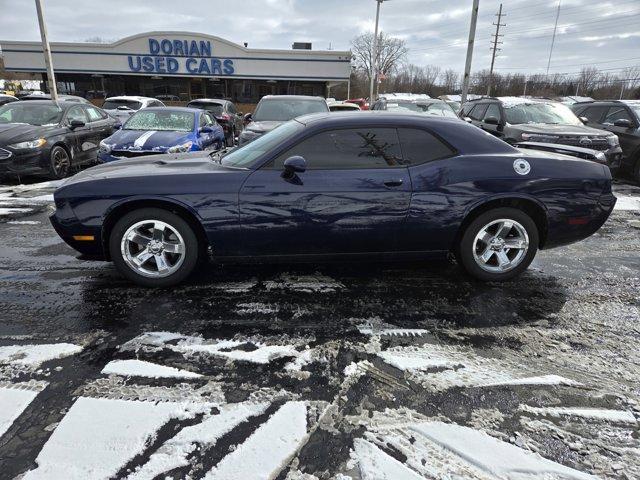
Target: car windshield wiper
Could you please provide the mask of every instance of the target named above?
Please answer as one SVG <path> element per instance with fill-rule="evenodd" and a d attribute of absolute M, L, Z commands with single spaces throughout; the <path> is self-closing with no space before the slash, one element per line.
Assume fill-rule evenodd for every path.
<path fill-rule="evenodd" d="M 210 152 L 209 155 L 213 162 L 217 163 L 218 164 L 222 164 L 222 158 L 232 150 L 226 146 L 224 149 Z"/>

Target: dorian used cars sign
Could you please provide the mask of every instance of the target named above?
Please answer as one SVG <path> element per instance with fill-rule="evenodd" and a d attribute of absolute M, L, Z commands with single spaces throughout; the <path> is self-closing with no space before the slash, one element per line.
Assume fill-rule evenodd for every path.
<path fill-rule="evenodd" d="M 233 60 L 214 57 L 212 55 L 212 45 L 210 41 L 202 40 L 160 39 L 148 38 L 149 55 L 128 55 L 128 61 L 129 69 L 133 72 L 166 73 L 173 73 L 183 70 L 189 73 L 196 74 L 232 75 L 235 71 Z"/>

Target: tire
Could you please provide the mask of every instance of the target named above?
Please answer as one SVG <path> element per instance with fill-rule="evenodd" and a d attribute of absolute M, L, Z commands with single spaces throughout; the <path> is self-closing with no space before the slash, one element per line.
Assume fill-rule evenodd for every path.
<path fill-rule="evenodd" d="M 535 223 L 527 214 L 520 210 L 513 208 L 496 208 L 480 215 L 467 226 L 461 237 L 455 252 L 457 260 L 470 275 L 482 281 L 504 281 L 514 278 L 527 269 L 537 253 L 539 242 L 539 233 Z"/>
<path fill-rule="evenodd" d="M 185 280 L 198 266 L 203 249 L 192 227 L 181 217 L 169 211 L 157 208 L 142 208 L 131 212 L 122 217 L 114 226 L 109 239 L 109 250 L 114 263 L 119 272 L 128 279 L 137 284 L 146 287 L 166 287 L 176 285 Z"/>
<path fill-rule="evenodd" d="M 49 166 L 49 176 L 55 179 L 61 179 L 65 178 L 69 175 L 71 168 L 71 159 L 69 154 L 66 149 L 59 145 L 57 145 L 51 148 Z"/>

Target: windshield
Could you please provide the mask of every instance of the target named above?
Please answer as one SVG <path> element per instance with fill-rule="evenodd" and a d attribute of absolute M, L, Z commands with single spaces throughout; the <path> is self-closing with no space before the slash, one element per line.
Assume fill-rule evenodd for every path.
<path fill-rule="evenodd" d="M 150 110 L 144 109 L 134 114 L 125 124 L 123 128 L 126 130 L 171 131 L 176 131 L 189 132 L 194 130 L 195 116 L 192 112 L 173 111 L 169 109 L 155 110 Z"/>
<path fill-rule="evenodd" d="M 287 121 L 302 115 L 321 112 L 325 112 L 329 111 L 326 102 L 318 100 L 284 99 L 271 99 L 260 101 L 252 117 L 252 121 Z"/>
<path fill-rule="evenodd" d="M 236 167 L 244 167 L 248 166 L 256 159 L 281 143 L 296 132 L 300 131 L 304 126 L 298 122 L 292 120 L 277 127 L 264 135 L 224 156 L 221 161 L 222 165 Z"/>
<path fill-rule="evenodd" d="M 108 99 L 103 104 L 102 108 L 106 110 L 114 110 L 120 107 L 125 107 L 132 110 L 138 110 L 142 107 L 142 103 L 134 100 L 114 99 Z"/>
<path fill-rule="evenodd" d="M 223 105 L 215 103 L 197 102 L 190 102 L 187 106 L 191 108 L 197 108 L 205 110 L 211 112 L 215 116 L 221 116 L 223 112 Z"/>
<path fill-rule="evenodd" d="M 60 123 L 64 111 L 58 106 L 54 104 L 35 104 L 31 102 L 13 102 L 0 107 L 0 123 L 22 123 L 39 126 L 46 125 L 56 124 Z"/>
<path fill-rule="evenodd" d="M 564 105 L 560 104 L 542 103 L 528 103 L 530 104 L 504 105 L 506 122 L 510 124 L 521 124 L 532 123 L 553 124 L 578 125 L 582 125 L 582 123 L 570 109 Z"/>

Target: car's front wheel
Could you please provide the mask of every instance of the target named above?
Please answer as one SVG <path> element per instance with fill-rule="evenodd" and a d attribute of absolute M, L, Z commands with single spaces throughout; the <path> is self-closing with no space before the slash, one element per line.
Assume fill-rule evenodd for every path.
<path fill-rule="evenodd" d="M 201 250 L 197 236 L 191 226 L 182 218 L 174 213 L 159 208 L 144 208 L 127 213 L 117 222 L 112 231 L 109 240 L 110 253 L 116 267 L 125 277 L 138 284 L 147 287 L 163 287 L 175 285 L 186 279 L 195 269 L 198 263 Z"/>
<path fill-rule="evenodd" d="M 512 208 L 496 208 L 480 215 L 467 226 L 461 237 L 456 253 L 458 260 L 467 272 L 475 278 L 485 281 L 503 281 L 508 280 L 520 274 L 529 266 L 536 254 L 539 242 L 539 234 L 535 223 L 530 216 L 520 210 Z"/>
<path fill-rule="evenodd" d="M 71 167 L 71 161 L 70 156 L 66 149 L 59 145 L 56 145 L 51 149 L 50 156 L 49 170 L 50 176 L 56 179 L 62 179 L 68 177 Z"/>

